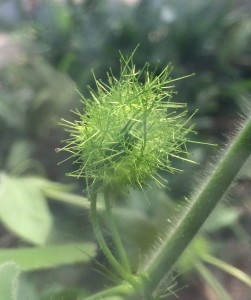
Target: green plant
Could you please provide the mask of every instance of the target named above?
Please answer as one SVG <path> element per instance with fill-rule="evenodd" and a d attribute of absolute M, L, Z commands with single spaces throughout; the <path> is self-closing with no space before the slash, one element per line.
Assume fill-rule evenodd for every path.
<path fill-rule="evenodd" d="M 68 175 L 86 179 L 86 188 L 90 201 L 90 210 L 93 229 L 97 240 L 103 252 L 117 275 L 116 280 L 117 286 L 89 297 L 88 299 L 109 299 L 113 296 L 121 296 L 125 299 L 160 299 L 167 289 L 163 289 L 161 284 L 165 278 L 167 284 L 172 277 L 171 272 L 176 262 L 192 240 L 224 194 L 228 189 L 232 181 L 250 154 L 250 144 L 251 120 L 247 121 L 210 174 L 205 179 L 169 230 L 168 234 L 164 236 L 148 257 L 137 269 L 133 270 L 125 249 L 111 209 L 116 201 L 116 195 L 128 190 L 129 186 L 142 189 L 154 183 L 160 186 L 164 186 L 163 177 L 159 175 L 159 171 L 165 171 L 173 173 L 180 170 L 174 167 L 171 158 L 193 162 L 185 156 L 189 155 L 186 144 L 196 142 L 189 139 L 189 134 L 193 132 L 194 125 L 189 124 L 191 117 L 185 118 L 187 111 L 185 104 L 172 102 L 171 97 L 173 93 L 171 84 L 176 80 L 170 78 L 170 66 L 166 67 L 158 76 L 152 76 L 147 65 L 141 71 L 137 71 L 133 63 L 131 55 L 127 60 L 121 55 L 121 76 L 118 80 L 110 71 L 107 83 L 97 80 L 94 76 L 97 87 L 97 93 L 90 88 L 91 99 L 83 98 L 84 113 L 77 111 L 78 120 L 74 122 L 61 120 L 70 136 L 65 146 L 57 151 L 68 151 L 74 159 L 78 169 Z M 112 252 L 107 243 L 99 223 L 97 204 L 103 194 L 104 208 L 106 220 L 116 251 Z M 198 263 L 198 270 L 210 280 L 202 264 Z M 250 286 L 250 278 L 246 281 Z M 178 108 L 183 110 L 177 113 Z"/>
<path fill-rule="evenodd" d="M 142 68 L 146 60 L 154 64 L 158 61 L 157 75 L 165 68 L 167 61 L 172 61 L 175 66 L 171 76 L 176 77 L 194 72 L 196 76 L 175 83 L 180 99 L 186 99 L 190 111 L 199 110 L 193 119 L 196 124 L 197 140 L 205 140 L 223 145 L 226 130 L 232 130 L 240 109 L 250 97 L 250 14 L 249 3 L 223 0 L 217 7 L 214 1 L 204 1 L 191 0 L 188 6 L 182 1 L 159 1 L 141 0 L 134 6 L 129 6 L 123 1 L 91 1 L 35 1 L 36 5 L 28 6 L 12 0 L 15 13 L 10 19 L 0 3 L 1 17 L 10 25 L 2 27 L 1 46 L 3 57 L 0 64 L 0 145 L 0 263 L 0 295 L 5 299 L 10 299 L 9 294 L 16 300 L 27 299 L 38 300 L 75 300 L 114 284 L 93 270 L 97 268 L 113 279 L 117 284 L 121 283 L 120 277 L 113 273 L 110 266 L 94 245 L 89 249 L 88 244 L 93 241 L 89 219 L 89 200 L 75 194 L 82 194 L 83 181 L 64 177 L 66 170 L 71 170 L 71 161 L 58 167 L 57 163 L 65 154 L 56 155 L 54 149 L 64 137 L 62 130 L 57 124 L 58 116 L 70 119 L 68 106 L 75 107 L 78 96 L 68 76 L 70 76 L 84 95 L 86 84 L 94 85 L 90 68 L 94 69 L 98 78 L 103 78 L 108 67 L 112 66 L 113 73 L 118 77 L 117 49 L 130 54 L 136 43 L 142 44 L 133 60 L 138 68 Z M 246 173 L 242 170 L 228 197 L 233 205 L 221 203 L 176 264 L 174 270 L 163 283 L 163 295 L 177 292 L 180 299 L 206 299 L 208 290 L 220 299 L 249 298 L 250 292 L 243 284 L 219 270 L 223 270 L 248 283 L 234 266 L 247 271 L 249 266 L 250 236 L 250 164 L 246 163 Z M 167 184 L 162 182 L 164 188 L 154 188 L 143 185 L 141 189 L 129 189 L 121 195 L 115 188 L 112 193 L 112 213 L 134 275 L 154 251 L 159 248 L 160 238 L 164 239 L 174 223 L 179 219 L 178 212 L 190 194 L 192 181 L 196 190 L 200 185 L 200 168 L 205 175 L 212 166 L 203 164 L 208 160 L 208 151 L 214 151 L 214 147 L 207 147 L 196 144 L 188 144 L 190 157 L 201 164 L 188 164 L 184 161 L 174 159 L 173 166 L 186 171 L 176 175 L 161 173 L 168 180 Z M 108 245 L 115 257 L 120 259 L 110 235 L 103 198 L 100 194 L 97 203 L 97 217 Z M 73 190 L 54 181 L 75 182 Z M 238 296 L 233 294 L 232 285 L 239 292 Z M 135 140 L 129 144 L 129 149 L 136 144 Z M 52 245 L 56 248 L 45 255 Z M 31 254 L 37 261 L 30 260 Z M 228 262 L 228 266 L 218 259 Z M 18 292 L 17 284 L 22 288 Z"/>

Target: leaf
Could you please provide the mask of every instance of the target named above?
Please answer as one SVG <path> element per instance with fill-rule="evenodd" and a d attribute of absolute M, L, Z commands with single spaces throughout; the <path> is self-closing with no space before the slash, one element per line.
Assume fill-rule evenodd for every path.
<path fill-rule="evenodd" d="M 200 258 L 201 253 L 210 253 L 211 249 L 211 246 L 204 236 L 200 235 L 198 235 L 190 244 L 183 253 L 178 262 L 179 269 L 183 271 L 187 271 L 195 267 Z M 186 274 L 189 276 L 189 273 Z"/>
<path fill-rule="evenodd" d="M 40 300 L 40 295 L 38 295 L 38 293 L 40 294 L 40 291 L 38 291 L 32 279 L 27 276 L 26 277 L 24 273 L 22 274 L 20 274 L 18 282 L 18 287 L 16 295 L 17 299 L 18 300 Z"/>
<path fill-rule="evenodd" d="M 65 289 L 55 292 L 47 292 L 39 299 L 42 300 L 46 300 L 50 299 L 57 300 L 66 300 L 81 299 L 85 299 L 87 294 L 84 290 L 75 288 L 70 288 L 72 289 Z"/>
<path fill-rule="evenodd" d="M 236 225 L 237 222 L 240 216 L 240 212 L 235 208 L 231 207 L 229 207 L 223 204 L 219 204 L 206 221 L 203 226 L 203 229 L 207 232 L 214 232 L 218 230 L 220 230 L 224 228 Z"/>
<path fill-rule="evenodd" d="M 17 264 L 21 271 L 30 271 L 42 269 L 53 268 L 63 265 L 84 262 L 88 262 L 91 258 L 95 256 L 96 252 L 95 244 L 91 243 L 74 243 L 76 244 L 62 245 L 52 245 L 39 247 L 35 247 L 14 249 L 6 249 L 0 250 L 0 263 L 10 260 L 14 261 Z"/>
<path fill-rule="evenodd" d="M 52 218 L 45 198 L 41 192 L 36 186 L 32 185 L 28 178 L 12 178 L 4 174 L 0 178 L 0 219 L 8 229 L 18 236 L 34 244 L 40 245 L 44 244 L 50 231 L 52 224 Z"/>
<path fill-rule="evenodd" d="M 13 174 L 19 174 L 20 172 L 21 171 L 25 169 L 25 167 L 27 168 L 30 163 L 29 157 L 30 158 L 31 157 L 32 149 L 32 144 L 28 142 L 25 140 L 17 140 L 12 146 L 9 150 L 9 153 L 8 158 L 6 162 L 6 169 L 12 173 Z"/>
<path fill-rule="evenodd" d="M 14 262 L 10 261 L 11 262 L 6 262 L 2 264 L 0 264 L 0 291 L 1 299 L 5 299 L 16 300 L 16 292 L 18 283 L 19 271 L 17 266 Z"/>

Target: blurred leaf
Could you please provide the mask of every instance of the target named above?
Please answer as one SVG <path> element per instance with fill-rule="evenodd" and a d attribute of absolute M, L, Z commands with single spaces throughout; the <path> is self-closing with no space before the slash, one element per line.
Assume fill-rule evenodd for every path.
<path fill-rule="evenodd" d="M 93 258 L 96 253 L 95 249 L 95 244 L 91 243 L 75 243 L 77 244 L 61 245 L 52 245 L 39 247 L 35 247 L 14 249 L 6 249 L 0 250 L 0 264 L 9 260 L 14 261 L 22 271 L 30 271 L 42 269 L 53 268 L 63 265 L 67 264 L 71 264 L 83 262 L 87 262 Z"/>
<path fill-rule="evenodd" d="M 48 292 L 39 299 L 42 300 L 52 300 L 50 299 L 57 300 L 72 300 L 79 299 L 83 297 L 86 297 L 87 295 L 83 290 L 77 289 L 67 289 L 57 292 Z"/>
<path fill-rule="evenodd" d="M 202 236 L 197 236 L 195 239 L 189 246 L 185 251 L 181 257 L 178 262 L 179 269 L 187 271 L 188 270 L 194 267 L 197 262 L 199 257 L 203 254 L 207 254 L 211 251 L 211 246 L 209 242 Z"/>
<path fill-rule="evenodd" d="M 16 300 L 16 288 L 17 290 L 19 272 L 18 268 L 16 264 L 12 262 L 6 262 L 2 264 L 0 264 L 0 291 L 1 299 Z M 11 257 L 10 260 L 12 260 Z"/>
<path fill-rule="evenodd" d="M 239 218 L 240 214 L 240 213 L 236 208 L 232 207 L 228 207 L 224 204 L 220 204 L 213 212 L 206 221 L 204 225 L 203 224 L 203 229 L 207 232 L 211 232 L 219 230 L 226 227 L 235 225 Z"/>
<path fill-rule="evenodd" d="M 28 167 L 30 161 L 29 159 L 31 156 L 32 150 L 33 147 L 31 143 L 24 139 L 22 140 L 20 139 L 13 144 L 9 152 L 8 158 L 6 162 L 6 170 L 7 170 L 13 174 L 14 173 L 21 173 L 24 169 Z"/>
<path fill-rule="evenodd" d="M 3 174 L 0 178 L 0 219 L 6 227 L 18 236 L 32 243 L 40 245 L 40 244 L 44 244 L 50 231 L 52 224 L 52 219 L 46 200 L 40 190 L 29 181 L 29 178 L 13 178 Z"/>
<path fill-rule="evenodd" d="M 241 169 L 240 176 L 243 178 L 251 179 L 251 156 L 246 162 L 243 168 Z"/>
<path fill-rule="evenodd" d="M 20 274 L 18 282 L 17 295 L 17 300 L 40 300 L 40 298 L 38 295 L 38 293 L 34 284 L 29 278 L 28 280 L 23 272 L 22 274 Z"/>
<path fill-rule="evenodd" d="M 173 203 L 166 193 L 162 190 L 156 187 L 151 187 L 149 188 L 145 188 L 144 192 L 137 189 L 131 189 L 128 195 L 124 196 L 126 200 L 126 206 L 122 205 L 115 205 L 114 203 L 113 212 L 119 229 L 125 243 L 129 244 L 128 248 L 132 251 L 133 249 L 132 245 L 136 246 L 136 252 L 140 250 L 144 253 L 151 249 L 153 244 L 156 242 L 156 238 L 164 232 L 168 231 L 171 224 L 169 219 L 175 212 Z M 137 254 L 133 253 L 132 255 L 132 259 L 139 258 Z M 120 198 L 118 202 L 123 203 Z"/>

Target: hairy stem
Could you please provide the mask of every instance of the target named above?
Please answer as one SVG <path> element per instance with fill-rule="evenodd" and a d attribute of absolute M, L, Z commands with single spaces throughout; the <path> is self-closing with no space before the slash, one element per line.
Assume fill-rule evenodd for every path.
<path fill-rule="evenodd" d="M 124 247 L 119 233 L 116 225 L 114 221 L 114 217 L 112 212 L 112 208 L 111 199 L 110 200 L 111 195 L 107 192 L 104 193 L 105 206 L 106 210 L 107 222 L 111 232 L 111 236 L 113 240 L 118 254 L 121 262 L 121 264 L 125 270 L 129 273 L 131 273 L 131 269 L 130 264 L 128 260 L 127 254 Z"/>
<path fill-rule="evenodd" d="M 232 143 L 226 151 L 224 155 L 204 184 L 192 200 L 190 205 L 186 209 L 181 217 L 163 243 L 150 259 L 144 270 L 148 275 L 148 280 L 145 287 L 149 294 L 153 292 L 167 273 L 174 265 L 182 253 L 191 241 L 224 194 L 239 171 L 249 156 L 251 151 L 251 118 L 249 118 Z"/>

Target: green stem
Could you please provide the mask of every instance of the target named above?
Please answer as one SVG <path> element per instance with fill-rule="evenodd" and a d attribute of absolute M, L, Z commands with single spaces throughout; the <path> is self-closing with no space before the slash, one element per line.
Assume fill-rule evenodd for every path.
<path fill-rule="evenodd" d="M 251 276 L 250 276 L 242 271 L 227 263 L 210 255 L 204 255 L 202 253 L 201 258 L 202 260 L 207 263 L 217 267 L 217 268 L 222 270 L 238 279 L 249 286 L 250 288 L 251 286 Z"/>
<path fill-rule="evenodd" d="M 90 199 L 91 205 L 90 209 L 92 225 L 95 236 L 105 256 L 110 263 L 114 269 L 121 277 L 123 279 L 134 286 L 138 285 L 137 284 L 136 280 L 134 280 L 134 276 L 126 271 L 118 262 L 116 258 L 114 257 L 106 243 L 101 230 L 99 224 L 97 216 L 97 206 L 96 208 L 97 202 L 97 194 L 94 187 L 93 190 L 90 194 Z"/>
<path fill-rule="evenodd" d="M 231 183 L 249 156 L 251 151 L 251 117 L 245 124 L 223 156 L 211 174 L 204 183 L 201 188 L 192 200 L 190 205 L 186 208 L 181 217 L 172 229 L 170 233 L 159 248 L 153 255 L 143 270 L 148 274 L 148 280 L 145 284 L 145 288 L 150 295 L 154 291 L 161 281 L 174 265 L 182 253 L 194 237 L 216 205 L 229 187 Z"/>
<path fill-rule="evenodd" d="M 99 292 L 94 295 L 93 295 L 80 300 L 98 300 L 105 299 L 109 300 L 110 299 L 114 296 L 115 297 L 121 296 L 125 296 L 132 293 L 134 290 L 134 288 L 126 283 L 114 287 L 100 292 Z M 120 299 L 119 297 L 118 299 Z"/>
<path fill-rule="evenodd" d="M 199 261 L 195 263 L 195 268 L 198 272 L 203 279 L 204 277 L 205 282 L 209 285 L 210 285 L 213 290 L 219 299 L 230 300 L 232 299 L 224 288 L 221 284 L 215 277 L 204 265 L 204 264 Z"/>
<path fill-rule="evenodd" d="M 127 254 L 124 247 L 122 242 L 116 225 L 114 221 L 114 217 L 112 211 L 112 206 L 109 193 L 105 191 L 104 196 L 106 211 L 106 216 L 107 216 L 106 220 L 110 229 L 112 238 L 114 242 L 116 249 L 121 261 L 121 263 L 123 267 L 128 273 L 132 273 L 131 270 L 130 264 L 128 260 Z"/>

